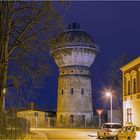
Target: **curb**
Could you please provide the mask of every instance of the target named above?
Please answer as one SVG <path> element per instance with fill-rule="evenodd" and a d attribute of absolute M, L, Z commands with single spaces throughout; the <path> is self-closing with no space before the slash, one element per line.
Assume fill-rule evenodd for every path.
<path fill-rule="evenodd" d="M 23 140 L 31 140 L 31 134 L 30 133 L 26 135 Z"/>

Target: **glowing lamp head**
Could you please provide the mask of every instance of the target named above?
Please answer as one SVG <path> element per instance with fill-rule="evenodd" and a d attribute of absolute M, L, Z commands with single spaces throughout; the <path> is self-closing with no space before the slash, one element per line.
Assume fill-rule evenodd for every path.
<path fill-rule="evenodd" d="M 5 87 L 3 90 L 3 94 L 5 95 L 6 91 Z"/>
<path fill-rule="evenodd" d="M 108 97 L 112 95 L 110 92 L 106 92 L 106 96 L 108 96 Z"/>
<path fill-rule="evenodd" d="M 104 110 L 102 109 L 96 109 L 97 114 L 100 116 L 102 115 L 100 114 L 102 114 Z"/>

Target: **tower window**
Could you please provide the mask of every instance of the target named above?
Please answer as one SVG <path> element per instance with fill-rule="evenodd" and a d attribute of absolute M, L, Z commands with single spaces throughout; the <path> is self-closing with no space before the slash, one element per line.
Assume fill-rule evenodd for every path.
<path fill-rule="evenodd" d="M 82 123 L 85 123 L 85 115 L 82 115 Z"/>
<path fill-rule="evenodd" d="M 38 112 L 35 112 L 34 115 L 35 116 L 37 117 L 38 116 Z"/>
<path fill-rule="evenodd" d="M 84 95 L 84 88 L 81 88 L 81 95 Z"/>
<path fill-rule="evenodd" d="M 62 88 L 61 93 L 62 96 L 64 94 L 64 90 Z"/>
<path fill-rule="evenodd" d="M 63 117 L 64 116 L 60 115 L 60 123 L 64 122 L 63 121 Z"/>
<path fill-rule="evenodd" d="M 73 88 L 71 88 L 70 93 L 73 94 L 74 92 Z"/>
<path fill-rule="evenodd" d="M 74 116 L 72 115 L 70 115 L 70 123 L 74 123 Z"/>

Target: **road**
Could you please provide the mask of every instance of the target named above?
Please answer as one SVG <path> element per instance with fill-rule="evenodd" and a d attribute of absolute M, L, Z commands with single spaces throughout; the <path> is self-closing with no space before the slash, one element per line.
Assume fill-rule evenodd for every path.
<path fill-rule="evenodd" d="M 67 129 L 62 128 L 64 129 L 54 128 L 51 128 L 47 129 L 33 129 L 31 130 L 32 134 L 30 138 L 32 140 L 97 140 L 96 129 L 71 129 L 65 128 Z M 92 134 L 92 136 L 89 136 L 89 134 Z"/>

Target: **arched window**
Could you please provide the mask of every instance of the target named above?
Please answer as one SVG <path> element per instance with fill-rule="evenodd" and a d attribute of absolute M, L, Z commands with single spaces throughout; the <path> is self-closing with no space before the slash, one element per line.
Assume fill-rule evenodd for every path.
<path fill-rule="evenodd" d="M 133 93 L 136 93 L 136 78 L 134 78 L 133 81 Z"/>
<path fill-rule="evenodd" d="M 131 85 L 130 80 L 131 82 L 131 77 L 130 73 L 126 73 L 128 74 L 125 74 L 126 82 L 126 86 L 125 87 L 126 91 L 125 95 L 130 95 L 131 93 Z"/>
<path fill-rule="evenodd" d="M 74 116 L 72 115 L 70 115 L 70 122 L 71 124 L 74 123 Z"/>
<path fill-rule="evenodd" d="M 82 115 L 82 123 L 85 123 L 85 115 Z"/>
<path fill-rule="evenodd" d="M 132 70 L 131 72 L 132 80 L 132 92 L 133 94 L 137 92 L 137 71 L 136 70 Z"/>
<path fill-rule="evenodd" d="M 74 93 L 73 88 L 71 88 L 70 93 L 73 94 Z"/>
<path fill-rule="evenodd" d="M 84 88 L 81 88 L 81 95 L 84 95 Z"/>
<path fill-rule="evenodd" d="M 128 86 L 127 84 L 128 90 L 128 95 L 130 95 L 131 88 L 130 85 L 130 80 L 127 82 Z"/>
<path fill-rule="evenodd" d="M 35 116 L 37 117 L 38 116 L 38 112 L 35 112 L 34 115 Z"/>

